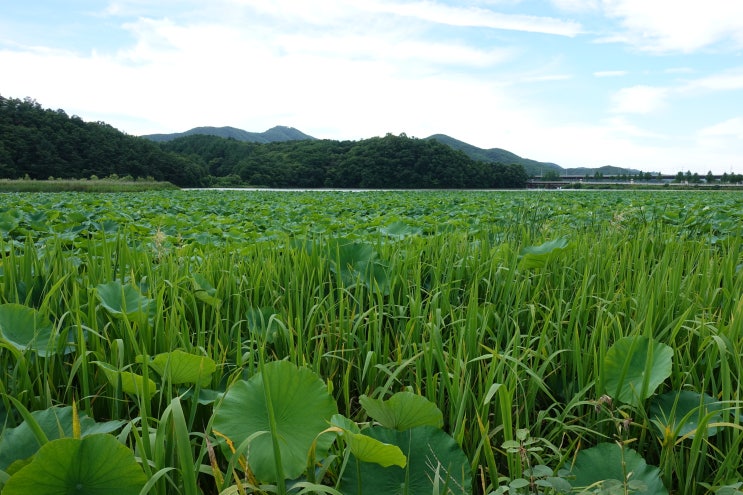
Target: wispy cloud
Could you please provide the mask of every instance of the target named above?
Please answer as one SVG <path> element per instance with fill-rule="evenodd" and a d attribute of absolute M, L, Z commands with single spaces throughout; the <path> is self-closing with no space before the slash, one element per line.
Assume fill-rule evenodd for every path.
<path fill-rule="evenodd" d="M 690 81 L 680 89 L 683 91 L 701 90 L 718 91 L 743 90 L 743 67 L 741 67 L 699 78 Z"/>
<path fill-rule="evenodd" d="M 697 133 L 703 137 L 731 137 L 735 139 L 743 141 L 743 117 L 735 117 L 702 129 Z"/>
<path fill-rule="evenodd" d="M 667 98 L 669 94 L 669 88 L 639 85 L 625 88 L 624 88 L 615 93 L 612 98 L 612 110 L 614 113 L 627 114 L 646 114 L 654 112 L 664 107 Z"/>
<path fill-rule="evenodd" d="M 604 71 L 598 71 L 593 73 L 594 77 L 602 78 L 611 77 L 618 77 L 627 75 L 629 71 L 623 70 L 608 70 Z"/>
<path fill-rule="evenodd" d="M 488 9 L 476 7 L 455 7 L 432 1 L 398 2 L 371 1 L 365 3 L 365 8 L 376 11 L 411 17 L 435 23 L 457 26 L 482 27 L 505 30 L 532 32 L 565 36 L 575 36 L 583 32 L 581 25 L 576 22 L 541 16 L 505 14 Z"/>
<path fill-rule="evenodd" d="M 522 79 L 522 82 L 532 83 L 545 82 L 563 81 L 573 79 L 573 76 L 569 74 L 548 74 L 544 75 L 529 76 Z"/>
<path fill-rule="evenodd" d="M 633 45 L 640 49 L 655 52 L 677 52 L 690 53 L 725 42 L 727 45 L 721 49 L 740 48 L 743 44 L 743 2 L 727 0 L 708 0 L 704 3 L 687 0 L 601 0 L 604 13 L 609 17 L 618 20 L 622 28 L 620 32 L 606 38 L 605 41 L 622 41 Z"/>

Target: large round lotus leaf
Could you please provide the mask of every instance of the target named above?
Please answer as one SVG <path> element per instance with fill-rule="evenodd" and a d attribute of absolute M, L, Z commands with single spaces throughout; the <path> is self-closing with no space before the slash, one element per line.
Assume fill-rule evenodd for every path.
<path fill-rule="evenodd" d="M 151 358 L 148 362 L 149 366 L 153 369 L 170 384 L 194 384 L 198 383 L 203 387 L 208 386 L 211 381 L 212 376 L 216 369 L 216 362 L 207 356 L 191 354 L 179 349 L 165 353 L 159 354 Z M 143 362 L 143 357 L 139 356 L 136 362 Z"/>
<path fill-rule="evenodd" d="M 20 460 L 27 459 L 37 452 L 40 446 L 32 428 L 26 420 L 15 428 L 6 428 L 0 436 L 0 470 L 4 470 L 14 462 Z M 66 406 L 64 407 L 52 407 L 44 410 L 31 412 L 31 415 L 36 424 L 50 441 L 61 437 L 73 437 L 73 418 L 72 407 Z M 81 429 L 81 436 L 85 436 L 99 433 L 110 433 L 123 426 L 124 422 L 115 420 L 101 423 L 97 423 L 84 413 L 80 413 L 79 418 Z"/>
<path fill-rule="evenodd" d="M 649 414 L 664 435 L 667 430 L 675 433 L 677 437 L 683 436 L 693 432 L 699 427 L 699 423 L 711 412 L 719 411 L 706 420 L 707 423 L 711 422 L 722 421 L 722 416 L 719 412 L 721 404 L 708 395 L 690 391 L 674 391 L 665 394 L 656 396 L 651 399 Z M 706 428 L 705 434 L 709 436 L 716 435 L 717 427 Z"/>
<path fill-rule="evenodd" d="M 9 478 L 2 491 L 3 495 L 51 495 L 68 494 L 91 495 L 138 495 L 147 481 L 143 470 L 135 460 L 133 452 L 117 441 L 115 437 L 105 434 L 97 434 L 80 439 L 64 438 L 51 441 L 42 446 L 32 461 Z"/>
<path fill-rule="evenodd" d="M 343 474 L 340 487 L 342 493 L 350 495 L 398 495 L 429 495 L 435 492 L 435 486 L 438 485 L 438 492 L 453 495 L 471 494 L 471 469 L 467 458 L 453 438 L 438 428 L 430 426 L 421 426 L 404 431 L 400 431 L 379 427 L 368 428 L 364 433 L 382 442 L 398 446 L 408 458 L 405 469 L 395 466 L 383 467 L 378 464 L 359 461 L 353 455 Z"/>
<path fill-rule="evenodd" d="M 52 337 L 52 326 L 48 319 L 44 317 L 35 309 L 20 304 L 11 303 L 0 305 L 0 337 L 20 351 L 32 350 L 42 357 L 56 352 L 54 341 Z"/>
<path fill-rule="evenodd" d="M 523 248 L 520 253 L 521 261 L 521 266 L 526 269 L 543 268 L 551 260 L 556 257 L 565 250 L 569 244 L 567 238 L 559 238 L 554 240 L 546 242 L 537 246 L 531 246 Z"/>
<path fill-rule="evenodd" d="M 645 336 L 634 336 L 620 339 L 608 350 L 603 363 L 603 378 L 606 394 L 624 403 L 636 406 L 642 401 L 651 396 L 660 384 L 671 375 L 673 351 L 669 346 L 653 340 Z"/>
<path fill-rule="evenodd" d="M 441 428 L 443 424 L 443 415 L 436 405 L 424 397 L 408 392 L 398 392 L 387 400 L 373 399 L 363 395 L 359 397 L 359 402 L 369 416 L 385 427 L 400 430 L 406 430 L 413 427 L 427 425 Z"/>
<path fill-rule="evenodd" d="M 580 451 L 576 458 L 571 474 L 576 477 L 570 482 L 574 488 L 584 488 L 600 482 L 617 482 L 632 489 L 632 493 L 654 495 L 667 495 L 668 493 L 660 477 L 660 470 L 656 467 L 647 465 L 644 459 L 634 450 L 620 447 L 617 443 L 603 443 L 594 447 Z"/>
<path fill-rule="evenodd" d="M 256 437 L 250 444 L 246 455 L 250 469 L 259 481 L 276 482 L 279 477 L 275 462 L 272 434 L 277 436 L 284 477 L 290 480 L 299 476 L 306 470 L 308 453 L 317 435 L 328 428 L 330 419 L 337 411 L 337 405 L 329 394 L 325 385 L 314 372 L 305 368 L 299 368 L 286 360 L 265 364 L 263 371 L 246 381 L 238 381 L 228 389 L 221 404 L 214 414 L 213 428 L 231 440 L 236 447 L 256 432 L 268 432 Z M 277 428 L 272 433 L 268 404 L 269 395 Z"/>
<path fill-rule="evenodd" d="M 148 317 L 154 310 L 155 301 L 144 296 L 134 287 L 130 285 L 124 285 L 119 281 L 112 281 L 105 284 L 99 284 L 96 288 L 96 295 L 102 306 L 111 314 L 119 317 L 125 315 L 129 318 L 142 317 Z"/>

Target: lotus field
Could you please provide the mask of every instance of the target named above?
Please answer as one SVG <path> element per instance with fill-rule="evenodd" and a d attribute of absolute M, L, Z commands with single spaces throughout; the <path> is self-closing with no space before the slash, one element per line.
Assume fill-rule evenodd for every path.
<path fill-rule="evenodd" d="M 743 494 L 743 195 L 723 192 L 420 192 L 162 191 L 138 193 L 3 194 L 0 198 L 0 479 L 3 494 L 372 494 Z"/>

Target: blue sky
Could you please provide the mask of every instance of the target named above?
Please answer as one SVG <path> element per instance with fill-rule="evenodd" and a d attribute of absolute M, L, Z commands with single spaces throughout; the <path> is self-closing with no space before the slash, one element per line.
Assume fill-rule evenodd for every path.
<path fill-rule="evenodd" d="M 222 0 L 200 1 L 0 0 L 0 94 L 9 98 L 33 97 L 45 108 L 61 108 L 88 121 L 104 121 L 132 135 L 183 131 L 200 125 L 229 126 L 260 132 L 276 125 L 292 126 L 318 138 L 357 140 L 393 132 L 422 138 L 440 132 L 483 148 L 503 148 L 528 158 L 557 163 L 564 167 L 614 165 L 656 172 L 743 172 L 743 2 L 736 0 L 458 0 Z"/>

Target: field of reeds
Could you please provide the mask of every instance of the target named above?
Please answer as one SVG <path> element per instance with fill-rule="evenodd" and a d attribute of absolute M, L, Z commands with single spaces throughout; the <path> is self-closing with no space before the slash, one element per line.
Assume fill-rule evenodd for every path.
<path fill-rule="evenodd" d="M 289 493 L 366 494 L 743 493 L 743 196 L 725 192 L 369 192 L 163 191 L 131 194 L 0 194 L 0 480 L 3 494 L 48 493 L 194 494 Z"/>

